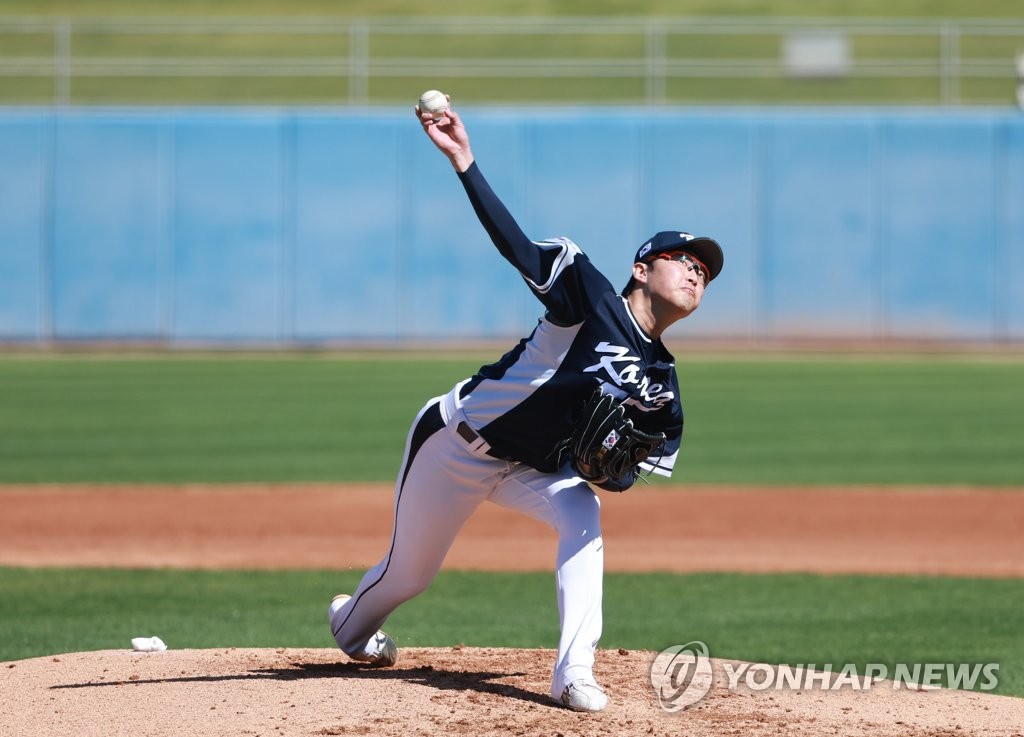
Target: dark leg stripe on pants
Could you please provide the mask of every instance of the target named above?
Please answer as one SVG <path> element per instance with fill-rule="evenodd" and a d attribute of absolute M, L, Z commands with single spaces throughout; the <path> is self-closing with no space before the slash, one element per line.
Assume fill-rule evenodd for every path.
<path fill-rule="evenodd" d="M 426 408 L 419 419 L 410 436 L 408 453 L 404 466 L 400 472 L 401 483 L 397 491 L 398 496 L 395 507 L 395 517 L 392 541 L 387 556 L 388 563 L 376 581 L 359 594 L 359 598 L 379 583 L 387 572 L 395 543 L 398 524 L 398 517 L 401 507 L 401 499 L 408 473 L 417 454 L 428 438 L 444 427 L 439 401 Z M 333 632 L 335 637 L 345 625 L 358 603 L 358 598 L 351 603 L 349 612 L 345 619 Z"/>
<path fill-rule="evenodd" d="M 415 457 L 419 450 L 429 437 L 443 428 L 444 424 L 440 408 L 440 401 L 426 409 L 413 431 L 409 446 L 408 456 L 401 476 L 402 480 L 399 493 L 404 486 L 409 470 Z"/>

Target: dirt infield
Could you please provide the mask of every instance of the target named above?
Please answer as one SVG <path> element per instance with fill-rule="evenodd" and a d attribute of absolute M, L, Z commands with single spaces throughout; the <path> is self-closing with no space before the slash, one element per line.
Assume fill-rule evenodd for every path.
<path fill-rule="evenodd" d="M 0 664 L 0 735 L 47 737 L 62 735 L 248 735 L 606 735 L 977 735 L 1024 736 L 1024 699 L 956 691 L 895 689 L 886 681 L 865 689 L 758 690 L 726 688 L 722 661 L 716 661 L 715 687 L 700 703 L 676 715 L 662 711 L 648 677 L 654 653 L 599 650 L 595 672 L 612 697 L 609 709 L 598 715 L 579 715 L 556 705 L 546 696 L 552 652 L 470 648 L 402 649 L 397 667 L 378 671 L 357 666 L 334 650 L 180 650 L 143 654 L 124 650 L 59 655 Z M 798 571 L 1024 577 L 1024 493 L 957 489 L 825 489 L 803 490 L 706 487 L 671 490 L 661 487 L 602 497 L 607 567 L 613 571 Z M 0 487 L 0 565 L 153 566 L 200 568 L 365 568 L 388 549 L 392 490 L 386 485 L 339 486 L 303 485 L 233 487 Z M 449 568 L 550 570 L 556 545 L 552 531 L 493 505 L 484 505 L 469 523 L 445 564 Z"/>
<path fill-rule="evenodd" d="M 711 571 L 867 573 L 1024 577 L 1024 492 L 960 489 L 791 489 L 703 487 L 680 489 L 652 487 L 624 494 L 601 494 L 607 568 L 611 571 Z M 286 569 L 291 568 L 366 568 L 376 563 L 388 549 L 392 517 L 392 489 L 388 484 L 349 486 L 301 486 L 13 487 L 0 488 L 0 565 L 89 566 Z M 555 553 L 555 537 L 545 526 L 491 504 L 484 504 L 467 524 L 446 561 L 446 567 L 494 570 L 551 570 Z"/>

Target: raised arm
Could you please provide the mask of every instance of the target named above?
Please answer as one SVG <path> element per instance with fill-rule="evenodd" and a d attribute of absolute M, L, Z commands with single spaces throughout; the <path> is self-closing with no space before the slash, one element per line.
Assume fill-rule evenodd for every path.
<path fill-rule="evenodd" d="M 566 325 L 578 322 L 592 309 L 594 296 L 613 289 L 606 279 L 595 269 L 572 241 L 562 237 L 538 243 L 530 240 L 492 189 L 475 163 L 466 129 L 457 113 L 449 109 L 436 119 L 429 113 L 421 112 L 417 106 L 416 114 L 429 138 L 453 165 L 479 220 L 501 255 L 517 269 L 538 299 L 546 306 L 550 316 Z"/>
<path fill-rule="evenodd" d="M 463 173 L 471 166 L 474 160 L 467 132 L 458 114 L 449 108 L 442 117 L 435 119 L 431 113 L 423 111 L 417 106 L 414 111 L 429 138 L 449 160 L 457 172 Z"/>
<path fill-rule="evenodd" d="M 449 109 L 439 119 L 434 119 L 430 113 L 421 111 L 418 106 L 415 111 L 427 135 L 435 145 L 451 162 L 464 186 L 470 201 L 482 225 L 501 254 L 529 280 L 537 284 L 543 284 L 548 280 L 555 255 L 529 239 L 501 201 L 493 191 L 474 162 L 468 134 L 462 120 L 456 112 Z"/>

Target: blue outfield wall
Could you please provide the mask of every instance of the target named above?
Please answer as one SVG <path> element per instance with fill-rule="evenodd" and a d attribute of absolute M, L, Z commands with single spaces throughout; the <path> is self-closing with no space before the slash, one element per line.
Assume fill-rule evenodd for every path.
<path fill-rule="evenodd" d="M 357 112 L 304 110 L 46 110 L 0 109 L 0 341 L 121 340 L 288 344 L 320 341 L 515 338 L 530 330 L 541 310 L 522 282 L 491 247 L 448 164 L 423 135 L 408 111 Z M 627 280 L 632 252 L 656 230 L 676 228 L 717 236 L 726 251 L 726 267 L 696 314 L 675 330 L 698 337 L 751 338 L 800 337 L 1014 341 L 1024 340 L 1024 118 L 1017 111 L 863 110 L 574 110 L 530 112 L 465 109 L 478 163 L 530 237 L 570 236 L 619 285 Z"/>

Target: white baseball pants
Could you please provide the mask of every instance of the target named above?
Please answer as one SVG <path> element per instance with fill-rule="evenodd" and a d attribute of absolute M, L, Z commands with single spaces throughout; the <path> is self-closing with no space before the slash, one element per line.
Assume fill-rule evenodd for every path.
<path fill-rule="evenodd" d="M 497 459 L 487 455 L 488 445 L 469 428 L 458 404 L 458 385 L 450 394 L 433 399 L 420 412 L 412 426 L 396 485 L 392 544 L 384 559 L 366 574 L 350 600 L 331 615 L 332 632 L 340 648 L 350 655 L 361 653 L 397 606 L 424 591 L 435 577 L 459 530 L 482 501 L 490 501 L 521 512 L 550 525 L 558 533 L 556 584 L 561 632 L 552 682 L 552 696 L 558 698 L 566 684 L 581 678 L 592 678 L 594 655 L 602 628 L 603 543 L 600 528 L 600 504 L 596 493 L 566 465 L 559 473 L 545 474 L 525 465 Z"/>

